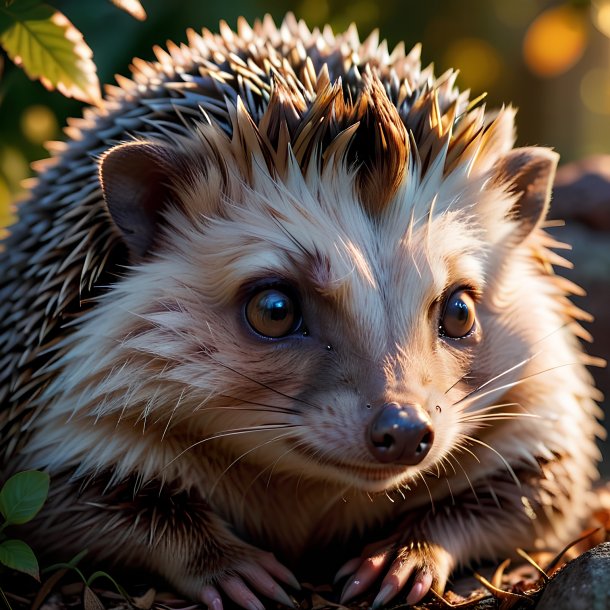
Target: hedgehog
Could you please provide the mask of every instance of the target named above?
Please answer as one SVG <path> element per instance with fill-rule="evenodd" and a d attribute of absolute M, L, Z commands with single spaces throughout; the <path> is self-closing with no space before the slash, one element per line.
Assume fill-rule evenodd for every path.
<path fill-rule="evenodd" d="M 145 569 L 213 610 L 229 603 L 260 610 L 269 599 L 292 606 L 289 594 L 315 565 L 323 582 L 342 582 L 341 604 L 366 594 L 377 608 L 400 596 L 412 605 L 432 591 L 441 595 L 453 570 L 487 559 L 508 557 L 515 547 L 551 550 L 580 531 L 597 473 L 600 400 L 586 366 L 597 363 L 581 347 L 587 315 L 569 301 L 580 289 L 553 271 L 568 264 L 544 228 L 558 154 L 543 147 L 515 147 L 515 110 L 508 105 L 494 111 L 457 88 L 454 70 L 438 76 L 421 64 L 419 44 L 407 53 L 401 43 L 391 53 L 375 32 L 361 43 L 354 25 L 343 33 L 312 29 L 289 14 L 278 27 L 269 16 L 251 26 L 240 18 L 235 32 L 222 22 L 218 33 L 188 31 L 188 44 L 155 48 L 156 62 L 134 59 L 132 80 L 118 76 L 101 105 L 68 123 L 66 143 L 53 143 L 2 247 L 0 258 L 0 478 L 22 469 L 44 469 L 52 476 L 49 500 L 27 534 L 63 558 L 86 548 L 95 561 Z"/>

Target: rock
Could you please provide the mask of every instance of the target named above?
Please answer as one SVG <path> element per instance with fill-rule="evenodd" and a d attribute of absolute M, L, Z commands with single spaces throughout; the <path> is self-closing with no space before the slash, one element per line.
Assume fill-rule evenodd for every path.
<path fill-rule="evenodd" d="M 610 543 L 603 543 L 581 555 L 569 563 L 555 575 L 547 585 L 541 598 L 536 606 L 536 610 L 610 610 Z"/>
<path fill-rule="evenodd" d="M 558 170 L 554 185 L 551 212 L 551 217 L 566 220 L 575 220 L 597 231 L 610 231 L 610 155 L 599 155 L 565 165 Z"/>

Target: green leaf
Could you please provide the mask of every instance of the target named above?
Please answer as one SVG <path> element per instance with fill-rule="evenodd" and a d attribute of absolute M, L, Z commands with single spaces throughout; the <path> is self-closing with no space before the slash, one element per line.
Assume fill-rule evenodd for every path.
<path fill-rule="evenodd" d="M 63 14 L 52 7 L 37 0 L 21 0 L 7 7 L 0 4 L 0 43 L 14 62 L 22 67 L 31 79 L 39 79 L 47 89 L 57 88 L 63 95 L 91 103 L 100 101 L 100 88 L 96 73 L 96 67 L 91 58 L 93 53 L 83 40 L 82 35 Z"/>
<path fill-rule="evenodd" d="M 49 483 L 49 474 L 34 470 L 17 473 L 8 480 L 0 491 L 0 512 L 8 524 L 21 524 L 32 520 L 42 507 L 48 495 Z"/>
<path fill-rule="evenodd" d="M 0 562 L 9 568 L 28 574 L 39 580 L 39 572 L 38 563 L 33 551 L 26 543 L 20 540 L 11 539 L 0 543 Z"/>

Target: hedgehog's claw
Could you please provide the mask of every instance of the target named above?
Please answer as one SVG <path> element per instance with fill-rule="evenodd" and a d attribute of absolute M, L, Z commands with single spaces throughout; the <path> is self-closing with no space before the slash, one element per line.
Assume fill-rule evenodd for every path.
<path fill-rule="evenodd" d="M 350 560 L 337 574 L 337 580 L 346 573 L 347 568 L 353 566 L 358 569 L 354 573 L 347 581 L 341 596 L 340 603 L 345 603 L 355 597 L 366 591 L 381 574 L 385 566 L 391 558 L 391 549 L 386 549 L 371 556 L 357 559 L 355 566 L 354 565 L 354 560 Z"/>
<path fill-rule="evenodd" d="M 429 591 L 433 582 L 433 577 L 431 572 L 416 567 L 416 558 L 413 559 L 404 561 L 400 560 L 395 561 L 388 573 L 382 581 L 380 591 L 373 602 L 372 607 L 375 610 L 382 607 L 399 593 L 404 587 L 411 575 L 415 572 L 414 581 L 405 601 L 409 604 L 414 604 L 420 601 Z"/>
<path fill-rule="evenodd" d="M 359 568 L 362 561 L 361 557 L 356 557 L 346 562 L 337 572 L 333 581 L 333 585 L 337 585 L 339 581 L 348 576 L 352 574 Z"/>
<path fill-rule="evenodd" d="M 432 574 L 428 572 L 420 572 L 416 577 L 415 581 L 411 590 L 407 597 L 407 604 L 416 604 L 429 592 L 432 587 L 433 579 Z"/>
<path fill-rule="evenodd" d="M 208 610 L 223 610 L 223 604 L 221 595 L 217 589 L 212 586 L 208 585 L 203 587 L 200 596 L 201 601 L 207 606 Z"/>
<path fill-rule="evenodd" d="M 268 574 L 292 588 L 300 591 L 301 587 L 296 577 L 292 573 L 292 572 L 276 559 L 273 553 L 263 552 L 259 552 L 257 559 L 258 564 L 268 572 Z"/>
<path fill-rule="evenodd" d="M 350 568 L 356 572 L 348 579 L 341 595 L 341 604 L 363 593 L 385 572 L 380 589 L 372 604 L 374 609 L 384 606 L 410 583 L 410 587 L 406 599 L 407 604 L 415 604 L 422 600 L 434 585 L 436 591 L 443 591 L 450 571 L 452 562 L 448 552 L 437 545 L 423 543 L 397 544 L 394 538 L 392 545 L 380 549 L 379 545 L 365 553 L 358 561 L 350 560 L 339 571 L 338 576 L 345 576 Z M 385 569 L 392 559 L 391 565 Z"/>
<path fill-rule="evenodd" d="M 279 563 L 271 553 L 258 552 L 254 560 L 241 562 L 229 572 L 217 580 L 216 586 L 208 585 L 204 586 L 200 595 L 201 601 L 206 604 L 209 610 L 223 610 L 222 591 L 225 595 L 239 606 L 247 610 L 265 610 L 265 605 L 258 599 L 257 593 L 289 607 L 294 607 L 294 603 L 276 580 L 282 581 L 294 588 L 300 588 L 299 583 L 289 570 Z"/>
<path fill-rule="evenodd" d="M 265 610 L 265 606 L 256 596 L 245 583 L 240 576 L 234 575 L 224 576 L 219 582 L 219 585 L 227 596 L 233 601 L 241 607 L 247 610 Z"/>
<path fill-rule="evenodd" d="M 275 578 L 285 580 L 291 577 L 296 581 L 290 572 L 283 566 L 271 555 L 262 558 L 258 558 L 259 564 L 249 563 L 237 571 L 247 580 L 249 584 L 259 592 L 268 598 L 290 607 L 294 607 L 294 603 L 280 585 L 276 582 Z M 278 575 L 278 568 L 281 568 L 282 572 Z M 268 565 L 263 565 L 265 561 Z M 230 596 L 229 592 L 226 593 Z"/>

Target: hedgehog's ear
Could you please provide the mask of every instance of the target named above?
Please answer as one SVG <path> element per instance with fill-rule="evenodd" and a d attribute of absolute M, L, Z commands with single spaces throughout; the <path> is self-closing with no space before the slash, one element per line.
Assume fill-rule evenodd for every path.
<path fill-rule="evenodd" d="M 514 148 L 502 157 L 494 170 L 496 183 L 504 185 L 510 193 L 515 194 L 517 198 L 508 215 L 519 224 L 515 238 L 520 242 L 544 221 L 549 207 L 552 186 L 558 161 L 560 156 L 550 149 L 539 147 Z"/>
<path fill-rule="evenodd" d="M 117 146 L 107 151 L 102 157 L 100 162 L 99 173 L 104 199 L 111 217 L 121 233 L 131 255 L 136 258 L 142 257 L 149 251 L 157 235 L 161 214 L 171 195 L 169 180 L 179 172 L 179 163 L 176 154 L 163 144 L 144 142 L 129 142 Z"/>

